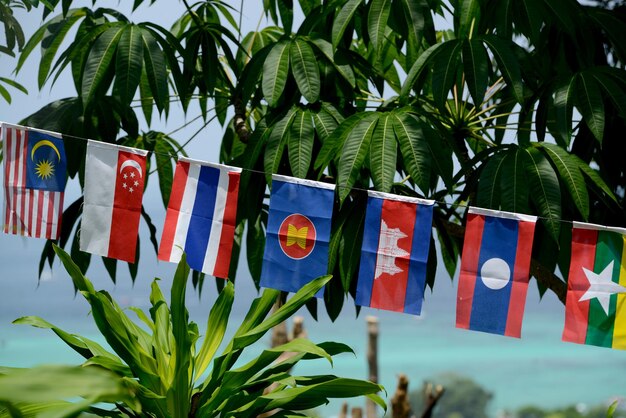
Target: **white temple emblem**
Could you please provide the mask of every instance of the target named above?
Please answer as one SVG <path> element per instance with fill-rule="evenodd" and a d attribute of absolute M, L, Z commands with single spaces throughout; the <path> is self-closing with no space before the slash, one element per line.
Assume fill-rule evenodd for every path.
<path fill-rule="evenodd" d="M 390 275 L 394 275 L 403 271 L 404 270 L 396 266 L 395 259 L 399 257 L 406 257 L 410 255 L 409 253 L 398 246 L 398 240 L 408 236 L 398 228 L 389 228 L 383 220 L 382 222 L 379 240 L 378 254 L 375 272 L 375 280 L 385 273 Z"/>

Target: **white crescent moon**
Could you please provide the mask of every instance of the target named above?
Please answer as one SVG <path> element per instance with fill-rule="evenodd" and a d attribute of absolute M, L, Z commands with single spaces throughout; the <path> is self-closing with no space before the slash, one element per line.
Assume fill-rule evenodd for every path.
<path fill-rule="evenodd" d="M 138 172 L 141 179 L 142 175 L 142 169 L 138 162 L 130 159 L 125 161 L 124 161 L 121 166 L 119 172 L 121 173 L 123 169 L 130 166 L 130 167 L 135 168 Z"/>

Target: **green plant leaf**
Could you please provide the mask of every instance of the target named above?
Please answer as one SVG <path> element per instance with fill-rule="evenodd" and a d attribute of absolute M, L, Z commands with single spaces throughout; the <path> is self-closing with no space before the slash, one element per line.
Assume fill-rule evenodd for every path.
<path fill-rule="evenodd" d="M 266 180 L 268 184 L 271 184 L 271 178 L 272 174 L 277 173 L 285 146 L 288 141 L 290 127 L 296 114 L 296 108 L 291 108 L 287 114 L 279 121 L 273 127 L 266 146 L 264 158 L 264 164 Z"/>
<path fill-rule="evenodd" d="M 132 393 L 119 377 L 107 370 L 97 367 L 57 366 L 40 366 L 26 369 L 14 369 L 0 377 L 0 401 L 12 403 L 19 408 L 19 403 L 40 403 L 80 397 L 86 398 L 83 402 L 69 403 L 63 414 L 59 411 L 57 416 L 71 416 L 75 413 L 86 409 L 92 404 L 100 401 L 119 402 L 126 403 L 135 409 L 139 408 L 137 401 L 133 398 Z"/>
<path fill-rule="evenodd" d="M 368 31 L 374 50 L 374 54 L 380 59 L 382 55 L 381 49 L 385 38 L 385 31 L 387 27 L 387 22 L 389 18 L 391 7 L 391 0 L 372 0 L 369 5 L 369 11 L 367 20 L 368 22 Z"/>
<path fill-rule="evenodd" d="M 488 84 L 489 68 L 490 62 L 486 51 L 483 45 L 479 40 L 471 39 L 463 42 L 463 48 L 462 52 L 465 75 L 466 75 L 468 88 L 476 105 L 480 105 L 483 101 Z"/>
<path fill-rule="evenodd" d="M 319 112 L 311 112 L 312 114 L 315 127 L 318 137 L 323 144 L 329 136 L 338 126 L 338 122 L 327 112 L 322 108 Z"/>
<path fill-rule="evenodd" d="M 297 292 L 282 306 L 261 323 L 255 326 L 248 331 L 241 335 L 236 335 L 233 340 L 233 349 L 238 349 L 246 347 L 257 341 L 271 328 L 287 319 L 299 309 L 322 288 L 333 276 L 327 275 L 315 279 L 305 285 Z"/>
<path fill-rule="evenodd" d="M 347 64 L 339 64 L 338 59 L 335 59 L 335 55 L 333 52 L 333 48 L 332 44 L 324 39 L 320 38 L 316 38 L 310 42 L 317 47 L 323 54 L 328 60 L 328 61 L 343 78 L 349 83 L 352 88 L 356 88 L 356 81 L 354 72 L 351 66 Z M 338 58 L 341 58 L 341 55 L 338 55 Z"/>
<path fill-rule="evenodd" d="M 589 198 L 584 178 L 579 168 L 578 162 L 565 150 L 557 145 L 544 142 L 537 144 L 546 154 L 556 167 L 562 181 L 569 192 L 583 220 L 587 221 L 589 216 Z"/>
<path fill-rule="evenodd" d="M 322 147 L 319 152 L 313 167 L 321 171 L 328 166 L 329 163 L 341 155 L 340 151 L 344 145 L 347 137 L 354 128 L 358 124 L 369 115 L 367 112 L 358 112 L 340 123 L 338 127 L 333 131 L 324 142 Z"/>
<path fill-rule="evenodd" d="M 197 380 L 205 370 L 217 351 L 224 337 L 233 303 L 234 299 L 234 286 L 232 282 L 228 281 L 226 285 L 219 295 L 210 312 L 206 330 L 207 334 L 201 347 L 196 357 L 195 366 L 195 379 Z"/>
<path fill-rule="evenodd" d="M 396 136 L 394 133 L 394 126 L 393 122 L 396 118 L 389 113 L 381 115 L 378 123 L 373 131 L 369 155 L 370 155 L 370 169 L 375 189 L 384 192 L 390 192 L 393 183 L 396 170 L 397 150 Z"/>
<path fill-rule="evenodd" d="M 89 54 L 83 75 L 81 91 L 82 91 L 82 97 L 85 108 L 92 106 L 96 95 L 99 90 L 104 90 L 104 86 L 101 85 L 105 78 L 107 72 L 111 70 L 110 65 L 115 55 L 118 43 L 125 29 L 125 25 L 120 24 L 112 26 L 108 29 L 96 40 Z"/>
<path fill-rule="evenodd" d="M 491 209 L 499 209 L 501 200 L 500 191 L 501 177 L 503 169 L 505 153 L 496 153 L 486 163 L 481 171 L 479 180 L 477 196 L 477 204 L 481 207 Z"/>
<path fill-rule="evenodd" d="M 478 0 L 460 0 L 454 9 L 455 13 L 455 19 L 457 38 L 461 39 L 472 38 L 473 33 L 472 29 L 478 28 L 481 14 L 480 11 L 480 5 Z"/>
<path fill-rule="evenodd" d="M 62 42 L 69 31 L 75 23 L 86 15 L 85 9 L 77 9 L 67 16 L 59 15 L 48 22 L 45 26 L 45 33 L 41 41 L 42 50 L 41 51 L 41 59 L 38 74 L 38 87 L 41 89 L 50 75 L 50 69 L 54 58 Z"/>
<path fill-rule="evenodd" d="M 573 98 L 576 84 L 574 76 L 564 81 L 555 89 L 553 103 L 555 117 L 554 124 L 551 124 L 548 120 L 548 126 L 555 126 L 551 131 L 556 137 L 558 135 L 566 145 L 570 143 L 572 131 L 571 127 L 572 121 Z"/>
<path fill-rule="evenodd" d="M 141 38 L 143 45 L 143 59 L 145 71 L 155 105 L 160 112 L 167 108 L 169 100 L 168 93 L 168 86 L 167 69 L 164 57 L 164 52 L 160 49 L 154 36 L 150 31 L 140 27 Z"/>
<path fill-rule="evenodd" d="M 307 101 L 311 103 L 315 102 L 319 99 L 320 89 L 320 75 L 316 59 L 313 51 L 310 45 L 300 38 L 297 38 L 290 43 L 289 55 L 292 72 L 298 88 Z"/>
<path fill-rule="evenodd" d="M 295 177 L 306 178 L 310 166 L 312 155 L 314 139 L 314 133 L 313 122 L 309 110 L 297 110 L 293 117 L 293 121 L 290 126 L 288 137 L 288 154 L 292 173 Z"/>
<path fill-rule="evenodd" d="M 500 180 L 500 207 L 506 211 L 520 213 L 529 213 L 529 190 L 527 174 L 525 169 L 527 165 L 526 158 L 526 150 L 515 147 L 506 153 L 502 161 Z"/>
<path fill-rule="evenodd" d="M 176 343 L 174 381 L 168 393 L 168 400 L 171 399 L 174 405 L 173 416 L 182 418 L 188 416 L 190 403 L 190 385 L 191 376 L 189 375 L 190 369 L 192 342 L 189 335 L 190 325 L 188 321 L 189 316 L 185 304 L 186 287 L 190 269 L 186 262 L 186 257 L 184 252 L 175 273 L 171 291 L 171 318 L 173 335 Z"/>
<path fill-rule="evenodd" d="M 432 89 L 434 101 L 440 109 L 444 109 L 448 96 L 450 90 L 456 82 L 458 67 L 462 45 L 462 41 L 453 40 L 445 43 L 438 54 L 433 57 L 433 67 L 437 70 L 432 73 Z"/>
<path fill-rule="evenodd" d="M 262 88 L 263 94 L 269 105 L 273 107 L 277 106 L 286 84 L 289 69 L 290 41 L 280 41 L 273 46 L 266 59 L 263 66 Z"/>
<path fill-rule="evenodd" d="M 370 148 L 371 138 L 380 117 L 379 113 L 370 113 L 356 124 L 352 130 L 347 134 L 339 162 L 338 171 L 338 178 L 337 185 L 339 197 L 342 202 L 347 197 L 356 181 Z"/>
<path fill-rule="evenodd" d="M 357 203 L 349 213 L 341 230 L 341 237 L 339 243 L 339 271 L 343 290 L 346 294 L 350 291 L 352 283 L 356 278 L 356 274 L 359 268 L 365 219 L 365 204 L 358 205 L 358 199 L 355 199 Z"/>
<path fill-rule="evenodd" d="M 513 96 L 518 103 L 522 103 L 524 99 L 524 92 L 521 74 L 520 66 L 515 55 L 511 49 L 511 45 L 494 35 L 484 35 L 479 38 L 488 46 L 496 61 L 499 69 L 507 83 L 512 89 Z"/>
<path fill-rule="evenodd" d="M 604 104 L 602 99 L 601 90 L 593 76 L 581 71 L 576 77 L 576 86 L 574 98 L 574 102 L 590 130 L 601 145 L 603 139 L 605 123 L 605 115 Z"/>
<path fill-rule="evenodd" d="M 425 124 L 408 113 L 401 113 L 399 112 L 394 114 L 393 123 L 394 130 L 398 140 L 400 149 L 406 170 L 413 180 L 425 194 L 427 192 L 430 183 L 431 161 L 433 157 L 430 152 L 426 137 L 428 130 L 424 131 Z"/>
<path fill-rule="evenodd" d="M 59 338 L 75 351 L 86 359 L 88 359 L 94 356 L 98 356 L 116 359 L 118 358 L 110 353 L 97 343 L 84 337 L 66 332 L 45 320 L 36 316 L 28 316 L 15 319 L 12 324 L 28 325 L 39 328 L 52 330 Z"/>
<path fill-rule="evenodd" d="M 424 1 L 405 0 L 401 0 L 401 4 L 403 8 L 407 25 L 406 55 L 408 63 L 414 63 L 418 56 L 422 39 L 422 35 L 426 27 L 426 22 L 428 9 L 424 7 Z"/>
<path fill-rule="evenodd" d="M 356 11 L 361 4 L 363 0 L 350 0 L 345 3 L 337 15 L 333 22 L 332 29 L 332 36 L 331 36 L 333 48 L 337 48 L 343 37 L 345 32 L 353 17 Z"/>
<path fill-rule="evenodd" d="M 403 84 L 400 93 L 400 98 L 406 100 L 412 88 L 420 89 L 416 84 L 424 71 L 435 57 L 443 50 L 447 48 L 447 43 L 438 43 L 430 47 L 422 53 L 411 67 Z"/>
<path fill-rule="evenodd" d="M 601 190 L 614 202 L 619 205 L 619 203 L 614 193 L 611 189 L 602 178 L 598 172 L 592 168 L 586 163 L 573 154 L 569 154 L 578 164 L 579 169 L 582 171 L 585 176 L 589 178 L 592 183 Z"/>
<path fill-rule="evenodd" d="M 538 149 L 534 148 L 525 149 L 528 158 L 525 158 L 526 170 L 526 175 L 528 179 L 530 188 L 530 196 L 540 215 L 543 219 L 542 220 L 553 239 L 558 243 L 559 239 L 561 212 L 561 194 L 560 187 L 557 176 L 549 162 Z"/>

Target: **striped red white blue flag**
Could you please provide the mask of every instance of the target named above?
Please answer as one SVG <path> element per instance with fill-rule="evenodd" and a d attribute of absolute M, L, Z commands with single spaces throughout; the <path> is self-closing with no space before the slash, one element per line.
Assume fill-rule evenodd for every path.
<path fill-rule="evenodd" d="M 181 157 L 177 164 L 158 256 L 161 261 L 178 262 L 184 250 L 187 256 L 187 262 L 192 269 L 217 277 L 227 279 L 228 275 L 236 225 L 237 204 L 241 169 L 218 164 L 213 164 Z"/>
<path fill-rule="evenodd" d="M 529 278 L 529 272 L 536 217 L 534 216 L 469 207 L 468 211 L 457 298 L 457 314 L 456 327 L 520 338 L 521 329 Z"/>
<path fill-rule="evenodd" d="M 2 139 L 4 162 L 4 183 L 5 195 L 3 233 L 50 239 L 56 239 L 60 236 L 65 185 L 67 180 L 66 159 L 63 140 L 60 134 L 35 130 L 4 123 L 0 125 L 0 135 Z"/>
<path fill-rule="evenodd" d="M 357 305 L 419 315 L 421 310 L 426 277 L 426 271 L 430 242 L 434 201 L 369 191 L 356 296 Z"/>

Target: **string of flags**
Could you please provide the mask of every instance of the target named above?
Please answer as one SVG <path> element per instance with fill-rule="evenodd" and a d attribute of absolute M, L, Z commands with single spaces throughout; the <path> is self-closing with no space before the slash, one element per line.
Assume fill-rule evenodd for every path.
<path fill-rule="evenodd" d="M 528 285 L 536 216 L 469 207 L 458 284 L 456 315 L 456 327 L 520 338 Z M 417 315 L 421 313 L 432 224 L 434 201 L 369 191 L 355 301 L 357 305 Z M 158 254 L 160 260 L 178 263 L 184 250 L 191 268 L 227 280 L 234 238 L 241 169 L 180 157 L 177 162 Z M 574 222 L 563 335 L 565 341 L 626 350 L 626 259 L 626 229 Z M 327 273 L 335 185 L 280 175 L 273 175 L 260 286 L 294 292 L 313 279 Z M 87 140 L 83 211 L 80 235 L 80 250 L 134 263 L 146 170 L 147 151 Z M 62 217 L 67 162 L 62 135 L 0 122 L 4 162 L 4 233 L 51 239 L 58 239 Z"/>

